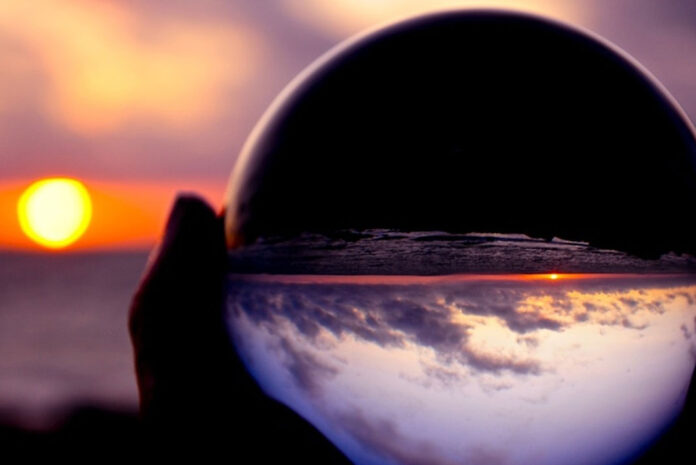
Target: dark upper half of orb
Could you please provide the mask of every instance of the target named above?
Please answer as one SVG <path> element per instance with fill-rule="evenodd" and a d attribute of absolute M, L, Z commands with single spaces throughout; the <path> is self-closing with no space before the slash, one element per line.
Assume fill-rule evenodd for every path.
<path fill-rule="evenodd" d="M 628 59 L 599 40 L 556 23 L 524 15 L 496 12 L 459 12 L 424 17 L 384 29 L 336 50 L 291 90 L 256 130 L 234 170 L 228 194 L 227 228 L 230 244 L 249 243 L 262 236 L 289 235 L 304 231 L 375 228 L 426 231 L 523 233 L 533 237 L 559 237 L 650 256 L 669 251 L 696 253 L 696 234 L 691 215 L 696 201 L 696 146 L 690 124 L 657 84 Z"/>

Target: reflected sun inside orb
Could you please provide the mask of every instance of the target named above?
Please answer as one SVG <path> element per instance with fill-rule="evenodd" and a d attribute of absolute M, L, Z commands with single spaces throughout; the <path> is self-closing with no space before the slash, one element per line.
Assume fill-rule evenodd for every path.
<path fill-rule="evenodd" d="M 30 239 L 42 246 L 52 249 L 60 249 L 68 246 L 76 241 L 84 234 L 90 223 L 92 216 L 92 205 L 89 193 L 85 186 L 80 182 L 74 179 L 64 178 L 46 178 L 38 181 L 29 186 L 20 197 L 17 206 L 17 211 L 19 223 L 22 230 Z"/>

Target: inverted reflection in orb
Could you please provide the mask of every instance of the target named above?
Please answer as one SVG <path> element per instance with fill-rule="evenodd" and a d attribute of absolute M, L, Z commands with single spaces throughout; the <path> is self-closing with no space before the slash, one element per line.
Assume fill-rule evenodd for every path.
<path fill-rule="evenodd" d="M 230 274 L 229 320 L 237 347 L 252 374 L 270 395 L 283 401 L 312 422 L 358 464 L 444 464 L 467 463 L 552 464 L 609 463 L 629 457 L 648 444 L 675 418 L 682 406 L 696 356 L 696 275 L 675 272 L 656 274 L 619 273 L 402 275 Z M 497 247 L 506 249 L 513 256 L 523 248 L 536 248 L 539 256 L 545 255 L 535 243 L 511 245 L 499 237 Z M 582 262 L 579 246 L 556 242 L 554 249 L 574 252 L 577 262 Z M 613 254 L 612 265 L 631 258 Z M 495 461 L 481 462 L 478 453 Z M 265 249 L 282 249 L 282 245 L 272 244 Z M 586 246 L 585 255 L 596 253 Z"/>

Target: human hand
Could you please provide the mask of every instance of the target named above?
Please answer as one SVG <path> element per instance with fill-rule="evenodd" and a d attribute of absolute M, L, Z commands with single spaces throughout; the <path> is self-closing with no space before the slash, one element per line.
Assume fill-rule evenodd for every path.
<path fill-rule="evenodd" d="M 244 367 L 229 337 L 225 320 L 227 257 L 222 218 L 216 215 L 210 206 L 196 196 L 182 195 L 177 200 L 170 215 L 162 242 L 151 258 L 139 288 L 134 296 L 129 316 L 129 328 L 133 345 L 142 419 L 151 444 L 163 452 L 202 452 L 206 454 L 221 452 L 234 458 L 248 456 L 258 463 L 344 464 L 351 463 L 318 430 L 288 408 L 265 395 Z"/>

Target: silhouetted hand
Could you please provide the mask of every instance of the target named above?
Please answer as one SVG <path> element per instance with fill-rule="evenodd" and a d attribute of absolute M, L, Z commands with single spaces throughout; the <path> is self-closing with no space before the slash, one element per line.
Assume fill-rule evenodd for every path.
<path fill-rule="evenodd" d="M 266 396 L 247 372 L 230 340 L 225 321 L 226 277 L 227 269 L 223 222 L 205 202 L 194 196 L 184 195 L 178 198 L 171 213 L 161 244 L 152 257 L 130 309 L 129 327 L 133 345 L 142 417 L 148 437 L 146 442 L 159 449 L 156 453 L 198 452 L 206 454 L 223 453 L 223 457 L 247 462 L 239 457 L 253 457 L 253 463 L 349 464 L 345 456 L 311 425 L 288 408 Z"/>

